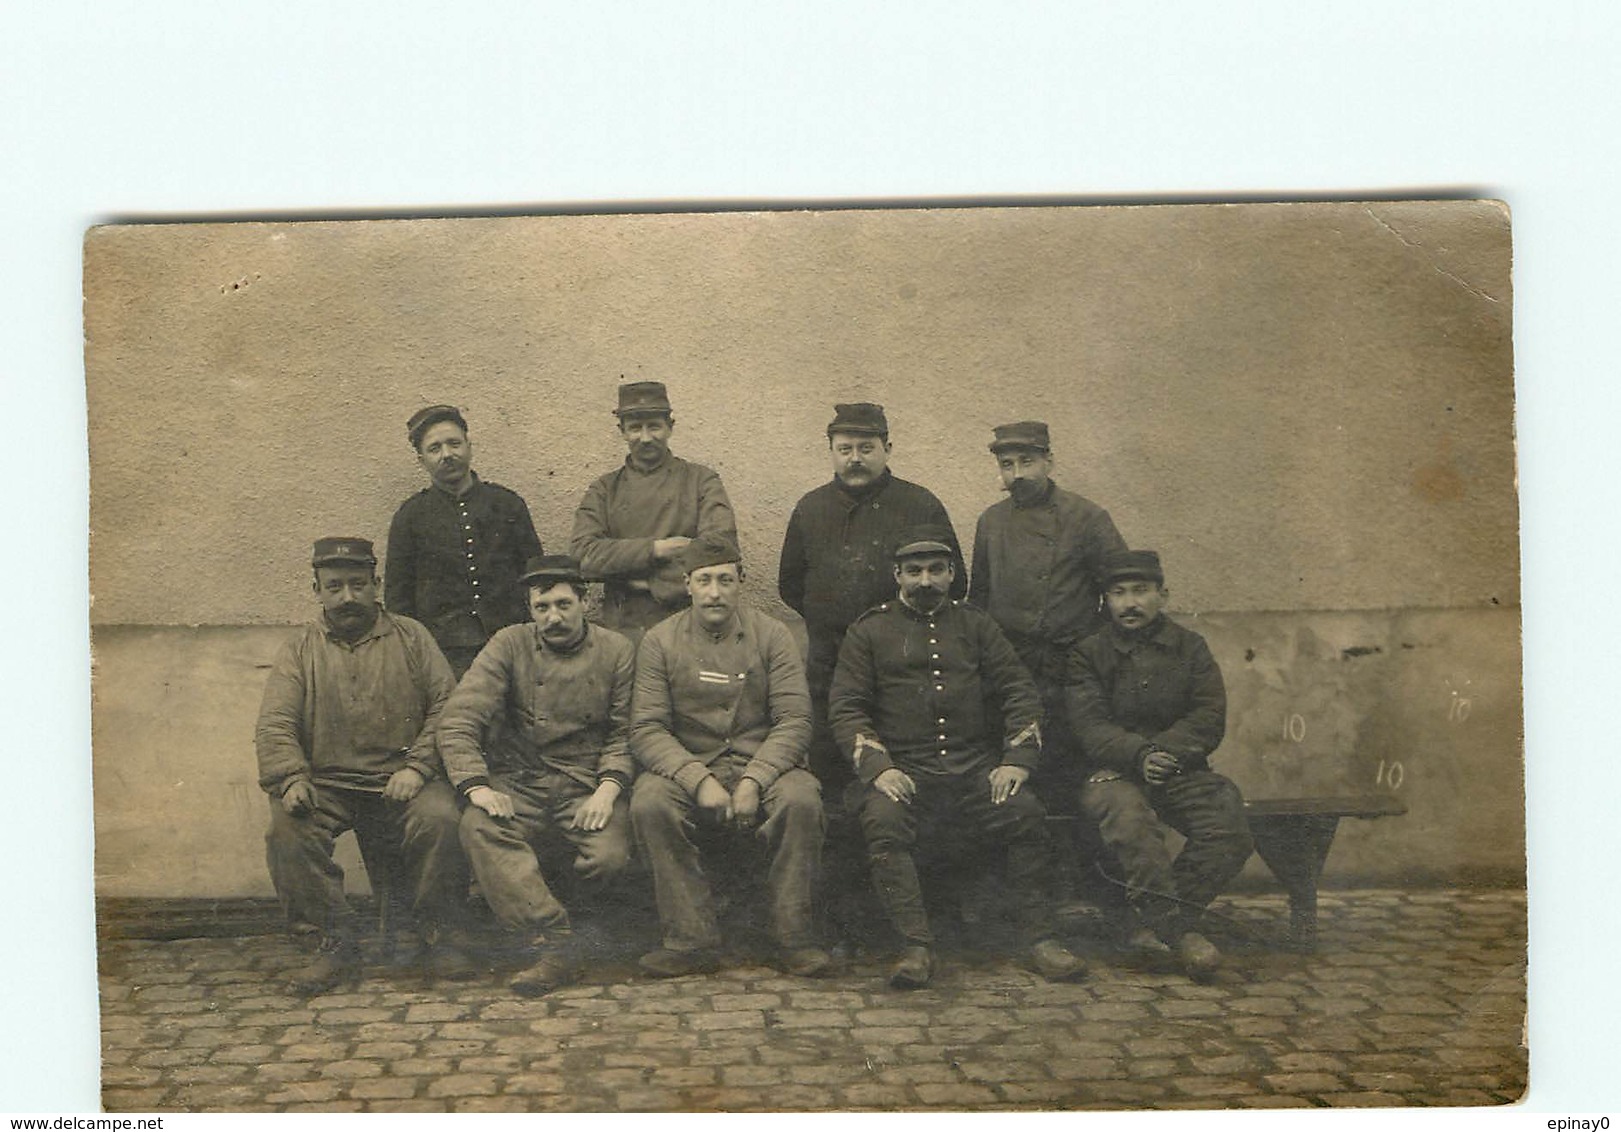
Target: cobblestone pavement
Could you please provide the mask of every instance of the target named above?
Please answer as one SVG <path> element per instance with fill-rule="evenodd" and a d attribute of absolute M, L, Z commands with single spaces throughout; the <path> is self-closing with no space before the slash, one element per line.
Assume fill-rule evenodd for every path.
<path fill-rule="evenodd" d="M 1358 891 L 1323 896 L 1320 950 L 1304 957 L 1267 946 L 1287 917 L 1282 897 L 1248 896 L 1222 899 L 1214 929 L 1230 961 L 1212 985 L 1194 985 L 1177 973 L 1130 967 L 1098 939 L 1075 940 L 1093 961 L 1092 975 L 1078 984 L 1047 984 L 1012 961 L 947 950 L 934 986 L 914 993 L 888 990 L 882 956 L 859 957 L 840 976 L 812 981 L 789 978 L 757 963 L 669 982 L 635 979 L 622 959 L 588 970 L 585 982 L 536 1001 L 513 999 L 499 979 L 426 987 L 373 976 L 339 992 L 303 1000 L 281 992 L 282 975 L 306 957 L 282 935 L 102 944 L 103 1103 L 109 1111 L 465 1111 L 1172 1108 L 1503 1104 L 1526 1089 L 1524 893 Z"/>

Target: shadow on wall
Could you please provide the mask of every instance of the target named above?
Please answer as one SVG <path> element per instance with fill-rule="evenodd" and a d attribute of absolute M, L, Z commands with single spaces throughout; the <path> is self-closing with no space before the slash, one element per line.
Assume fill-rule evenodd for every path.
<path fill-rule="evenodd" d="M 1419 885 L 1449 883 L 1524 884 L 1524 819 L 1518 610 L 1328 613 L 1224 613 L 1180 618 L 1206 635 L 1225 674 L 1229 699 L 1228 735 L 1214 762 L 1253 799 L 1394 791 L 1410 808 L 1404 818 L 1344 822 L 1328 863 L 1325 884 Z M 266 798 L 257 786 L 252 734 L 269 661 L 292 631 L 283 627 L 100 627 L 95 629 L 93 704 L 97 894 L 110 897 L 219 897 L 271 895 L 263 858 Z M 349 838 L 340 857 L 356 891 L 366 890 Z M 1252 859 L 1249 874 L 1258 879 L 1265 871 Z"/>

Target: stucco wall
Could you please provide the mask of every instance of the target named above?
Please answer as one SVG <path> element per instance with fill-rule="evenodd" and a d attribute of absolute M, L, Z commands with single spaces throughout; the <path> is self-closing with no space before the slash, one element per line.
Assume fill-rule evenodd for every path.
<path fill-rule="evenodd" d="M 265 665 L 290 626 L 310 613 L 307 555 L 313 537 L 341 533 L 383 538 L 393 508 L 425 482 L 404 437 L 404 420 L 423 403 L 449 399 L 468 414 L 480 473 L 525 494 L 547 546 L 562 549 L 580 493 L 623 455 L 609 412 L 620 377 L 666 380 L 676 407 L 675 451 L 720 470 L 737 510 L 756 601 L 786 617 L 770 585 L 789 508 L 828 474 L 824 430 L 834 400 L 877 399 L 890 411 L 896 472 L 934 488 L 967 541 L 979 511 L 1000 497 L 986 443 L 993 423 L 1036 416 L 1052 424 L 1060 481 L 1108 506 L 1129 542 L 1163 551 L 1177 603 L 1211 639 L 1229 679 L 1233 712 L 1223 763 L 1255 797 L 1386 785 L 1396 762 L 1409 816 L 1345 827 L 1329 869 L 1336 877 L 1397 882 L 1520 877 L 1523 858 L 1508 218 L 1496 204 L 1386 204 L 826 212 L 97 228 L 86 237 L 86 350 L 90 423 L 98 890 L 107 895 L 229 895 L 268 892 L 260 851 L 264 803 L 253 784 L 250 734 Z"/>
<path fill-rule="evenodd" d="M 1524 865 L 1516 613 L 1500 611 L 1211 615 L 1185 619 L 1206 635 L 1229 683 L 1229 734 L 1215 762 L 1254 798 L 1393 790 L 1410 808 L 1402 818 L 1343 822 L 1324 883 L 1522 882 Z M 262 853 L 267 801 L 255 784 L 252 732 L 267 665 L 292 630 L 278 627 L 200 628 L 103 626 L 94 633 L 97 889 L 106 896 L 226 896 L 270 894 Z M 351 847 L 345 857 L 358 890 L 365 889 Z"/>
<path fill-rule="evenodd" d="M 788 213 L 142 227 L 94 229 L 85 240 L 95 622 L 103 624 L 281 624 L 302 618 L 308 542 L 330 532 L 382 537 L 395 506 L 425 482 L 404 437 L 404 421 L 420 404 L 449 399 L 467 411 L 479 471 L 526 496 L 546 544 L 562 547 L 584 486 L 623 457 L 610 413 L 619 376 L 665 379 L 677 409 L 676 452 L 719 469 L 738 510 L 746 557 L 771 573 L 792 502 L 828 475 L 824 431 L 834 400 L 877 399 L 891 414 L 895 470 L 936 490 L 966 538 L 979 511 L 1000 496 L 986 445 L 991 424 L 1033 416 L 1051 422 L 1062 482 L 1109 507 L 1129 542 L 1163 550 L 1184 607 L 1209 611 L 1517 605 L 1507 217 L 1495 204 L 1380 204 Z"/>

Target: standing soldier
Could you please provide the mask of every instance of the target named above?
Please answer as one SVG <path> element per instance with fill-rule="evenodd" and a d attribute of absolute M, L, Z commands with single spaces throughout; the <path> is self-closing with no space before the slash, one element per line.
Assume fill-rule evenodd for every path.
<path fill-rule="evenodd" d="M 1221 672 L 1202 636 L 1171 621 L 1162 613 L 1168 597 L 1159 556 L 1151 550 L 1117 552 L 1107 557 L 1102 575 L 1111 627 L 1087 639 L 1072 653 L 1068 692 L 1071 712 L 1088 773 L 1080 792 L 1080 804 L 1122 866 L 1128 899 L 1139 920 L 1128 932 L 1128 948 L 1152 955 L 1174 949 L 1190 977 L 1207 978 L 1221 962 L 1217 948 L 1194 929 L 1205 907 L 1240 871 L 1253 848 L 1238 786 L 1210 768 L 1210 757 L 1224 737 L 1226 701 Z M 1187 839 L 1173 863 L 1166 841 L 1171 828 Z"/>
<path fill-rule="evenodd" d="M 849 626 L 867 610 L 894 596 L 893 553 L 905 531 L 922 524 L 948 531 L 955 574 L 949 596 L 960 599 L 967 591 L 967 572 L 946 509 L 928 489 L 894 476 L 887 466 L 892 449 L 884 407 L 871 403 L 835 404 L 835 419 L 826 427 L 834 479 L 801 497 L 791 516 L 781 552 L 778 585 L 782 600 L 804 618 L 809 639 L 807 674 L 816 728 L 811 751 L 811 769 L 822 783 L 825 799 L 834 800 L 851 777 L 848 761 L 839 754 L 827 722 L 828 695 L 842 642 Z"/>
<path fill-rule="evenodd" d="M 637 642 L 648 628 L 690 604 L 679 561 L 686 544 L 701 534 L 720 535 L 736 541 L 735 521 L 725 489 L 715 471 L 674 456 L 668 449 L 675 423 L 664 383 L 645 381 L 620 385 L 616 418 L 629 451 L 623 466 L 593 482 L 576 510 L 571 546 L 586 578 L 605 581 L 602 622 Z"/>
<path fill-rule="evenodd" d="M 434 405 L 421 409 L 408 420 L 408 438 L 432 484 L 399 506 L 389 529 L 386 564 L 385 601 L 388 610 L 423 622 L 431 632 L 459 680 L 485 643 L 500 629 L 528 618 L 524 594 L 516 581 L 528 559 L 543 553 L 524 500 L 509 489 L 480 479 L 471 467 L 472 449 L 464 417 L 453 405 Z"/>
<path fill-rule="evenodd" d="M 873 882 L 905 949 L 889 980 L 897 988 L 923 987 L 932 979 L 932 935 L 913 854 L 982 844 L 987 839 L 1007 847 L 1007 882 L 1017 902 L 1020 927 L 1035 971 L 1052 980 L 1083 974 L 1086 965 L 1058 942 L 1049 889 L 1053 857 L 1042 803 L 1024 787 L 1041 754 L 1040 703 L 1035 687 L 995 623 L 981 611 L 948 597 L 955 572 L 946 530 L 918 527 L 893 553 L 898 597 L 867 612 L 846 634 L 831 692 L 830 715 L 841 750 L 849 753 L 858 782 L 850 787 L 868 853 Z"/>
<path fill-rule="evenodd" d="M 1106 510 L 1091 501 L 1057 486 L 1051 477 L 1053 462 L 1047 425 L 1039 420 L 996 426 L 991 445 L 1008 498 L 989 507 L 979 518 L 976 530 L 969 600 L 995 619 L 1035 681 L 1043 701 L 1045 756 L 1037 787 L 1044 797 L 1073 796 L 1076 753 L 1064 703 L 1063 684 L 1067 655 L 1072 648 L 1106 622 L 1100 610 L 1099 572 L 1106 555 L 1127 548 Z"/>
<path fill-rule="evenodd" d="M 626 868 L 630 853 L 628 795 L 635 768 L 627 748 L 636 651 L 623 636 L 585 621 L 585 584 L 573 557 L 553 556 L 533 559 L 519 581 L 528 593 L 533 622 L 502 629 L 482 651 L 445 706 L 439 729 L 439 746 L 450 781 L 469 801 L 461 816 L 461 840 L 495 919 L 538 951 L 533 964 L 511 981 L 512 990 L 530 997 L 570 982 L 580 959 L 568 911 L 554 895 L 537 859 L 536 849 L 559 843 L 571 851 L 574 874 L 600 889 Z"/>
<path fill-rule="evenodd" d="M 475 969 L 445 934 L 468 887 L 468 872 L 457 838 L 458 815 L 454 795 L 442 775 L 433 735 L 434 723 L 455 682 L 428 630 L 415 621 L 383 610 L 377 603 L 376 559 L 369 540 L 327 537 L 314 543 L 314 592 L 322 613 L 275 658 L 265 689 L 255 735 L 260 784 L 270 797 L 271 824 L 266 835 L 268 870 L 289 921 L 317 925 L 321 941 L 316 958 L 291 976 L 294 993 L 320 993 L 360 973 L 355 916 L 344 895 L 344 873 L 332 856 L 336 837 L 353 829 L 375 890 L 402 857 L 413 909 L 433 971 L 445 978 L 471 977 Z"/>

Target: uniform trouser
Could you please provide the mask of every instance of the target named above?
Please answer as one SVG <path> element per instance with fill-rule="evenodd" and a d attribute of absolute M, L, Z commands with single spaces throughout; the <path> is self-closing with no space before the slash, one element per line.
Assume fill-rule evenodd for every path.
<path fill-rule="evenodd" d="M 630 805 L 632 828 L 652 871 L 665 949 L 691 951 L 718 946 L 720 938 L 711 887 L 701 868 L 701 851 L 695 839 L 700 824 L 708 821 L 686 790 L 670 779 L 644 772 L 635 782 Z M 776 943 L 786 950 L 814 944 L 811 907 L 825 825 L 818 784 L 806 770 L 788 770 L 762 793 L 762 823 L 744 837 L 752 837 L 768 854 L 767 878 L 770 903 L 769 930 Z M 749 759 L 724 754 L 708 766 L 712 774 L 729 792 L 735 788 Z"/>
<path fill-rule="evenodd" d="M 808 630 L 809 638 L 806 665 L 806 672 L 812 706 L 813 731 L 809 753 L 809 768 L 822 785 L 824 799 L 838 799 L 847 785 L 855 777 L 849 760 L 839 752 L 830 724 L 828 710 L 831 684 L 844 632 L 810 626 Z"/>
<path fill-rule="evenodd" d="M 1083 814 L 1097 824 L 1103 843 L 1113 852 L 1123 869 L 1128 898 L 1146 924 L 1169 944 L 1194 926 L 1200 913 L 1242 868 L 1252 849 L 1242 797 L 1235 783 L 1207 769 L 1180 774 L 1157 786 L 1135 782 L 1108 771 L 1093 775 L 1082 787 L 1080 801 Z M 1167 842 L 1168 826 L 1186 837 L 1186 844 L 1173 862 Z"/>
<path fill-rule="evenodd" d="M 420 926 L 427 927 L 452 921 L 466 894 L 470 874 L 456 834 L 459 818 L 454 792 L 442 778 L 428 781 L 408 803 L 389 801 L 379 793 L 316 785 L 314 808 L 299 817 L 289 814 L 278 797 L 270 799 L 271 823 L 266 835 L 267 864 L 282 907 L 289 920 L 314 924 L 330 937 L 353 938 L 355 916 L 344 895 L 344 870 L 332 859 L 335 840 L 344 832 L 353 829 L 368 865 L 398 861 L 400 878 L 410 887 L 410 906 Z M 384 889 L 383 880 L 374 873 L 370 878 L 375 892 Z"/>
<path fill-rule="evenodd" d="M 992 803 L 987 774 L 997 764 L 990 762 L 980 770 L 952 776 L 910 774 L 918 789 L 910 804 L 893 801 L 870 784 L 856 783 L 850 789 L 866 843 L 873 884 L 893 925 L 908 945 L 930 946 L 933 941 L 914 855 L 920 850 L 977 845 L 982 838 L 1007 847 L 1007 883 L 1014 896 L 1021 935 L 1032 944 L 1056 934 L 1049 887 L 1054 861 L 1042 803 L 1026 788 L 999 805 Z"/>
<path fill-rule="evenodd" d="M 823 900 L 832 932 L 849 936 L 874 915 L 867 897 L 867 863 L 855 817 L 844 797 L 855 777 L 849 759 L 839 750 L 830 726 L 828 712 L 830 688 L 844 631 L 810 626 L 806 671 L 812 705 L 813 732 L 809 752 L 810 769 L 821 785 L 828 826 L 822 859 Z"/>
<path fill-rule="evenodd" d="M 594 791 L 562 773 L 552 772 L 520 777 L 492 777 L 491 788 L 511 797 L 515 816 L 498 820 L 471 803 L 462 811 L 459 836 L 482 894 L 496 920 L 507 929 L 533 937 L 565 935 L 571 928 L 568 912 L 553 893 L 542 872 L 536 850 L 550 845 L 565 844 L 574 851 L 573 871 L 582 882 L 603 886 L 625 870 L 630 856 L 629 807 L 625 794 L 616 799 L 608 825 L 596 832 L 572 828 L 570 822 Z"/>

